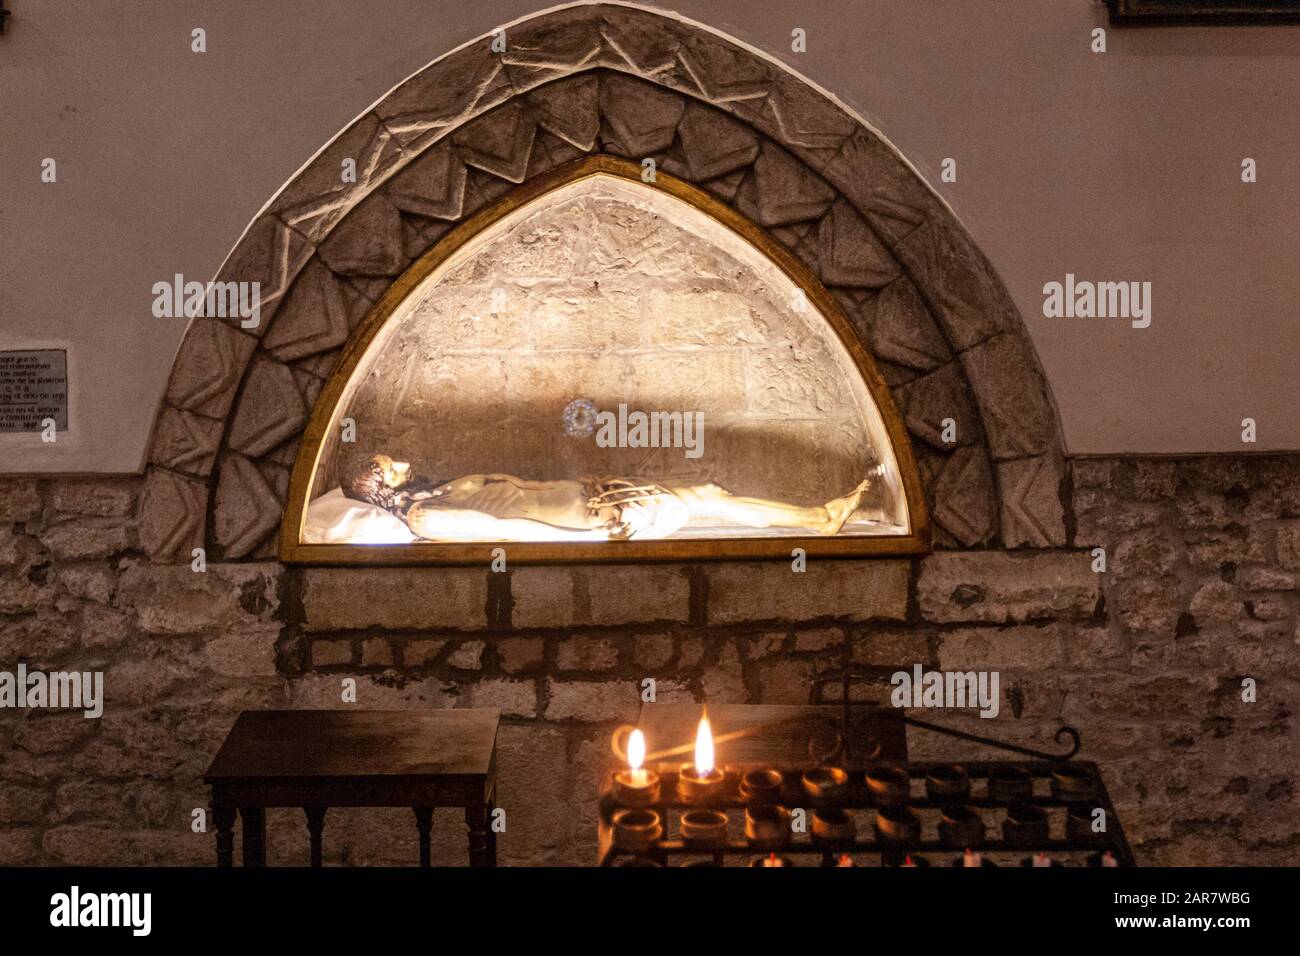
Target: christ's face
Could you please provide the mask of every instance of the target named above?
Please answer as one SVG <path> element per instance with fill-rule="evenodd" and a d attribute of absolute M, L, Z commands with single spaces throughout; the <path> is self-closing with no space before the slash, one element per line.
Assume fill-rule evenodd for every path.
<path fill-rule="evenodd" d="M 405 483 L 410 476 L 410 472 L 411 466 L 409 462 L 398 462 L 390 460 L 386 463 L 384 478 L 386 483 L 391 487 L 398 487 Z"/>
<path fill-rule="evenodd" d="M 393 489 L 399 487 L 409 479 L 411 466 L 409 462 L 401 462 L 395 461 L 387 455 L 380 454 L 372 457 L 369 466 L 371 474 L 379 478 L 383 485 Z"/>

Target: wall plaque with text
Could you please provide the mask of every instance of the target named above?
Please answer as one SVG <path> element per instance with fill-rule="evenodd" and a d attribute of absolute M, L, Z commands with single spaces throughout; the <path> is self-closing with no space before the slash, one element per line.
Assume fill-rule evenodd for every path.
<path fill-rule="evenodd" d="M 1107 0 L 1112 23 L 1119 25 L 1179 25 L 1192 24 L 1205 25 L 1219 23 L 1292 24 L 1300 22 L 1300 0 Z"/>
<path fill-rule="evenodd" d="M 41 432 L 47 419 L 52 419 L 59 433 L 68 429 L 68 394 L 67 353 L 64 349 L 0 350 L 0 433 Z"/>

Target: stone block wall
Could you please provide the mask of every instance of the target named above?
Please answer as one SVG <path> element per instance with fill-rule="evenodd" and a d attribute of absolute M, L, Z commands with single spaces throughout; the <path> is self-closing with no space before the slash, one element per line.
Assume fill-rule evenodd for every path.
<path fill-rule="evenodd" d="M 79 712 L 0 710 L 0 864 L 210 864 L 214 837 L 191 831 L 191 811 L 207 804 L 201 774 L 240 710 L 272 707 L 341 708 L 340 680 L 356 678 L 359 707 L 374 709 L 487 706 L 501 709 L 499 803 L 508 813 L 500 851 L 506 864 L 587 864 L 594 857 L 596 784 L 614 726 L 636 718 L 641 679 L 654 677 L 659 701 L 805 703 L 815 674 L 847 653 L 879 678 L 856 689 L 865 699 L 887 700 L 890 673 L 913 666 L 1001 672 L 1001 714 L 983 721 L 973 711 L 927 714 L 936 721 L 1050 750 L 1060 721 L 1082 731 L 1084 758 L 1099 761 L 1140 862 L 1185 864 L 1294 863 L 1300 850 L 1296 705 L 1300 698 L 1300 456 L 1074 460 L 1070 545 L 1042 551 L 941 551 L 924 558 L 814 562 L 799 575 L 786 562 L 488 569 L 302 569 L 265 561 L 209 565 L 205 573 L 151 562 L 139 550 L 136 516 L 142 478 L 0 480 L 0 668 L 103 670 L 107 700 L 102 720 L 85 720 Z M 331 811 L 324 830 L 327 863 L 414 863 L 415 832 L 409 812 Z M 272 862 L 305 863 L 307 839 L 301 812 L 271 814 Z M 436 862 L 462 861 L 463 826 L 453 813 L 435 819 Z M 913 731 L 913 757 L 972 755 L 969 746 Z M 1105 548 L 1106 572 L 1094 572 L 1093 547 Z M 1256 681 L 1257 701 L 1241 700 L 1246 677 Z"/>

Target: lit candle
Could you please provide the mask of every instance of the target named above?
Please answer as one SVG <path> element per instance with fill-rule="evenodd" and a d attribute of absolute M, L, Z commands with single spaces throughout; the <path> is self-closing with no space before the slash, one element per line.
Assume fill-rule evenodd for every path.
<path fill-rule="evenodd" d="M 634 786 L 645 786 L 647 771 L 642 766 L 645 756 L 645 742 L 643 733 L 638 729 L 633 729 L 628 739 L 628 756 L 630 783 Z"/>
<path fill-rule="evenodd" d="M 980 854 L 968 849 L 964 853 L 962 863 L 962 867 L 982 867 L 982 858 Z"/>
<path fill-rule="evenodd" d="M 705 712 L 702 716 L 698 726 L 695 747 L 695 759 L 693 765 L 684 765 L 680 772 L 678 782 L 679 795 L 686 800 L 710 799 L 716 796 L 724 780 L 724 774 L 714 766 L 714 747 L 710 723 Z"/>
<path fill-rule="evenodd" d="M 1101 867 L 1118 867 L 1118 861 L 1111 851 L 1108 850 L 1104 852 L 1101 858 Z"/>
<path fill-rule="evenodd" d="M 1032 867 L 1048 867 L 1052 866 L 1052 860 L 1044 853 L 1038 852 L 1032 858 Z"/>
<path fill-rule="evenodd" d="M 850 855 L 846 853 L 840 855 L 835 864 L 836 867 L 854 867 L 855 865 Z"/>
<path fill-rule="evenodd" d="M 643 806 L 657 802 L 659 798 L 660 786 L 659 774 L 642 767 L 645 758 L 646 750 L 644 735 L 639 729 L 633 729 L 628 739 L 627 750 L 628 769 L 614 774 L 614 788 L 616 799 L 624 805 Z"/>
<path fill-rule="evenodd" d="M 695 767 L 702 774 L 707 774 L 714 769 L 714 748 L 710 724 L 706 712 L 702 716 L 698 727 L 695 748 Z"/>

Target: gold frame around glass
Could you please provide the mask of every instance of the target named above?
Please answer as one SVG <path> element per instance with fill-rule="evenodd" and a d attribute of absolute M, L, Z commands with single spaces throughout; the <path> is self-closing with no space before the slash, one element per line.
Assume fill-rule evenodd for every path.
<path fill-rule="evenodd" d="M 506 547 L 509 562 L 522 564 L 713 560 L 717 559 L 788 558 L 799 547 L 810 557 L 854 557 L 923 554 L 930 550 L 930 532 L 923 492 L 907 433 L 883 378 L 835 300 L 813 274 L 760 226 L 689 183 L 658 171 L 654 183 L 643 183 L 641 166 L 616 157 L 601 155 L 578 160 L 532 178 L 454 228 L 394 281 L 349 339 L 315 404 L 294 463 L 279 539 L 279 557 L 288 563 L 362 565 L 477 565 L 492 562 L 494 549 Z M 693 206 L 749 242 L 803 289 L 808 299 L 827 320 L 850 355 L 880 413 L 897 461 L 911 532 L 904 535 L 866 535 L 635 540 L 582 543 L 495 542 L 455 543 L 424 541 L 383 545 L 301 543 L 301 534 L 324 437 L 348 383 L 374 337 L 413 290 L 455 252 L 481 232 L 527 204 L 562 186 L 601 174 L 635 181 L 664 191 Z"/>

